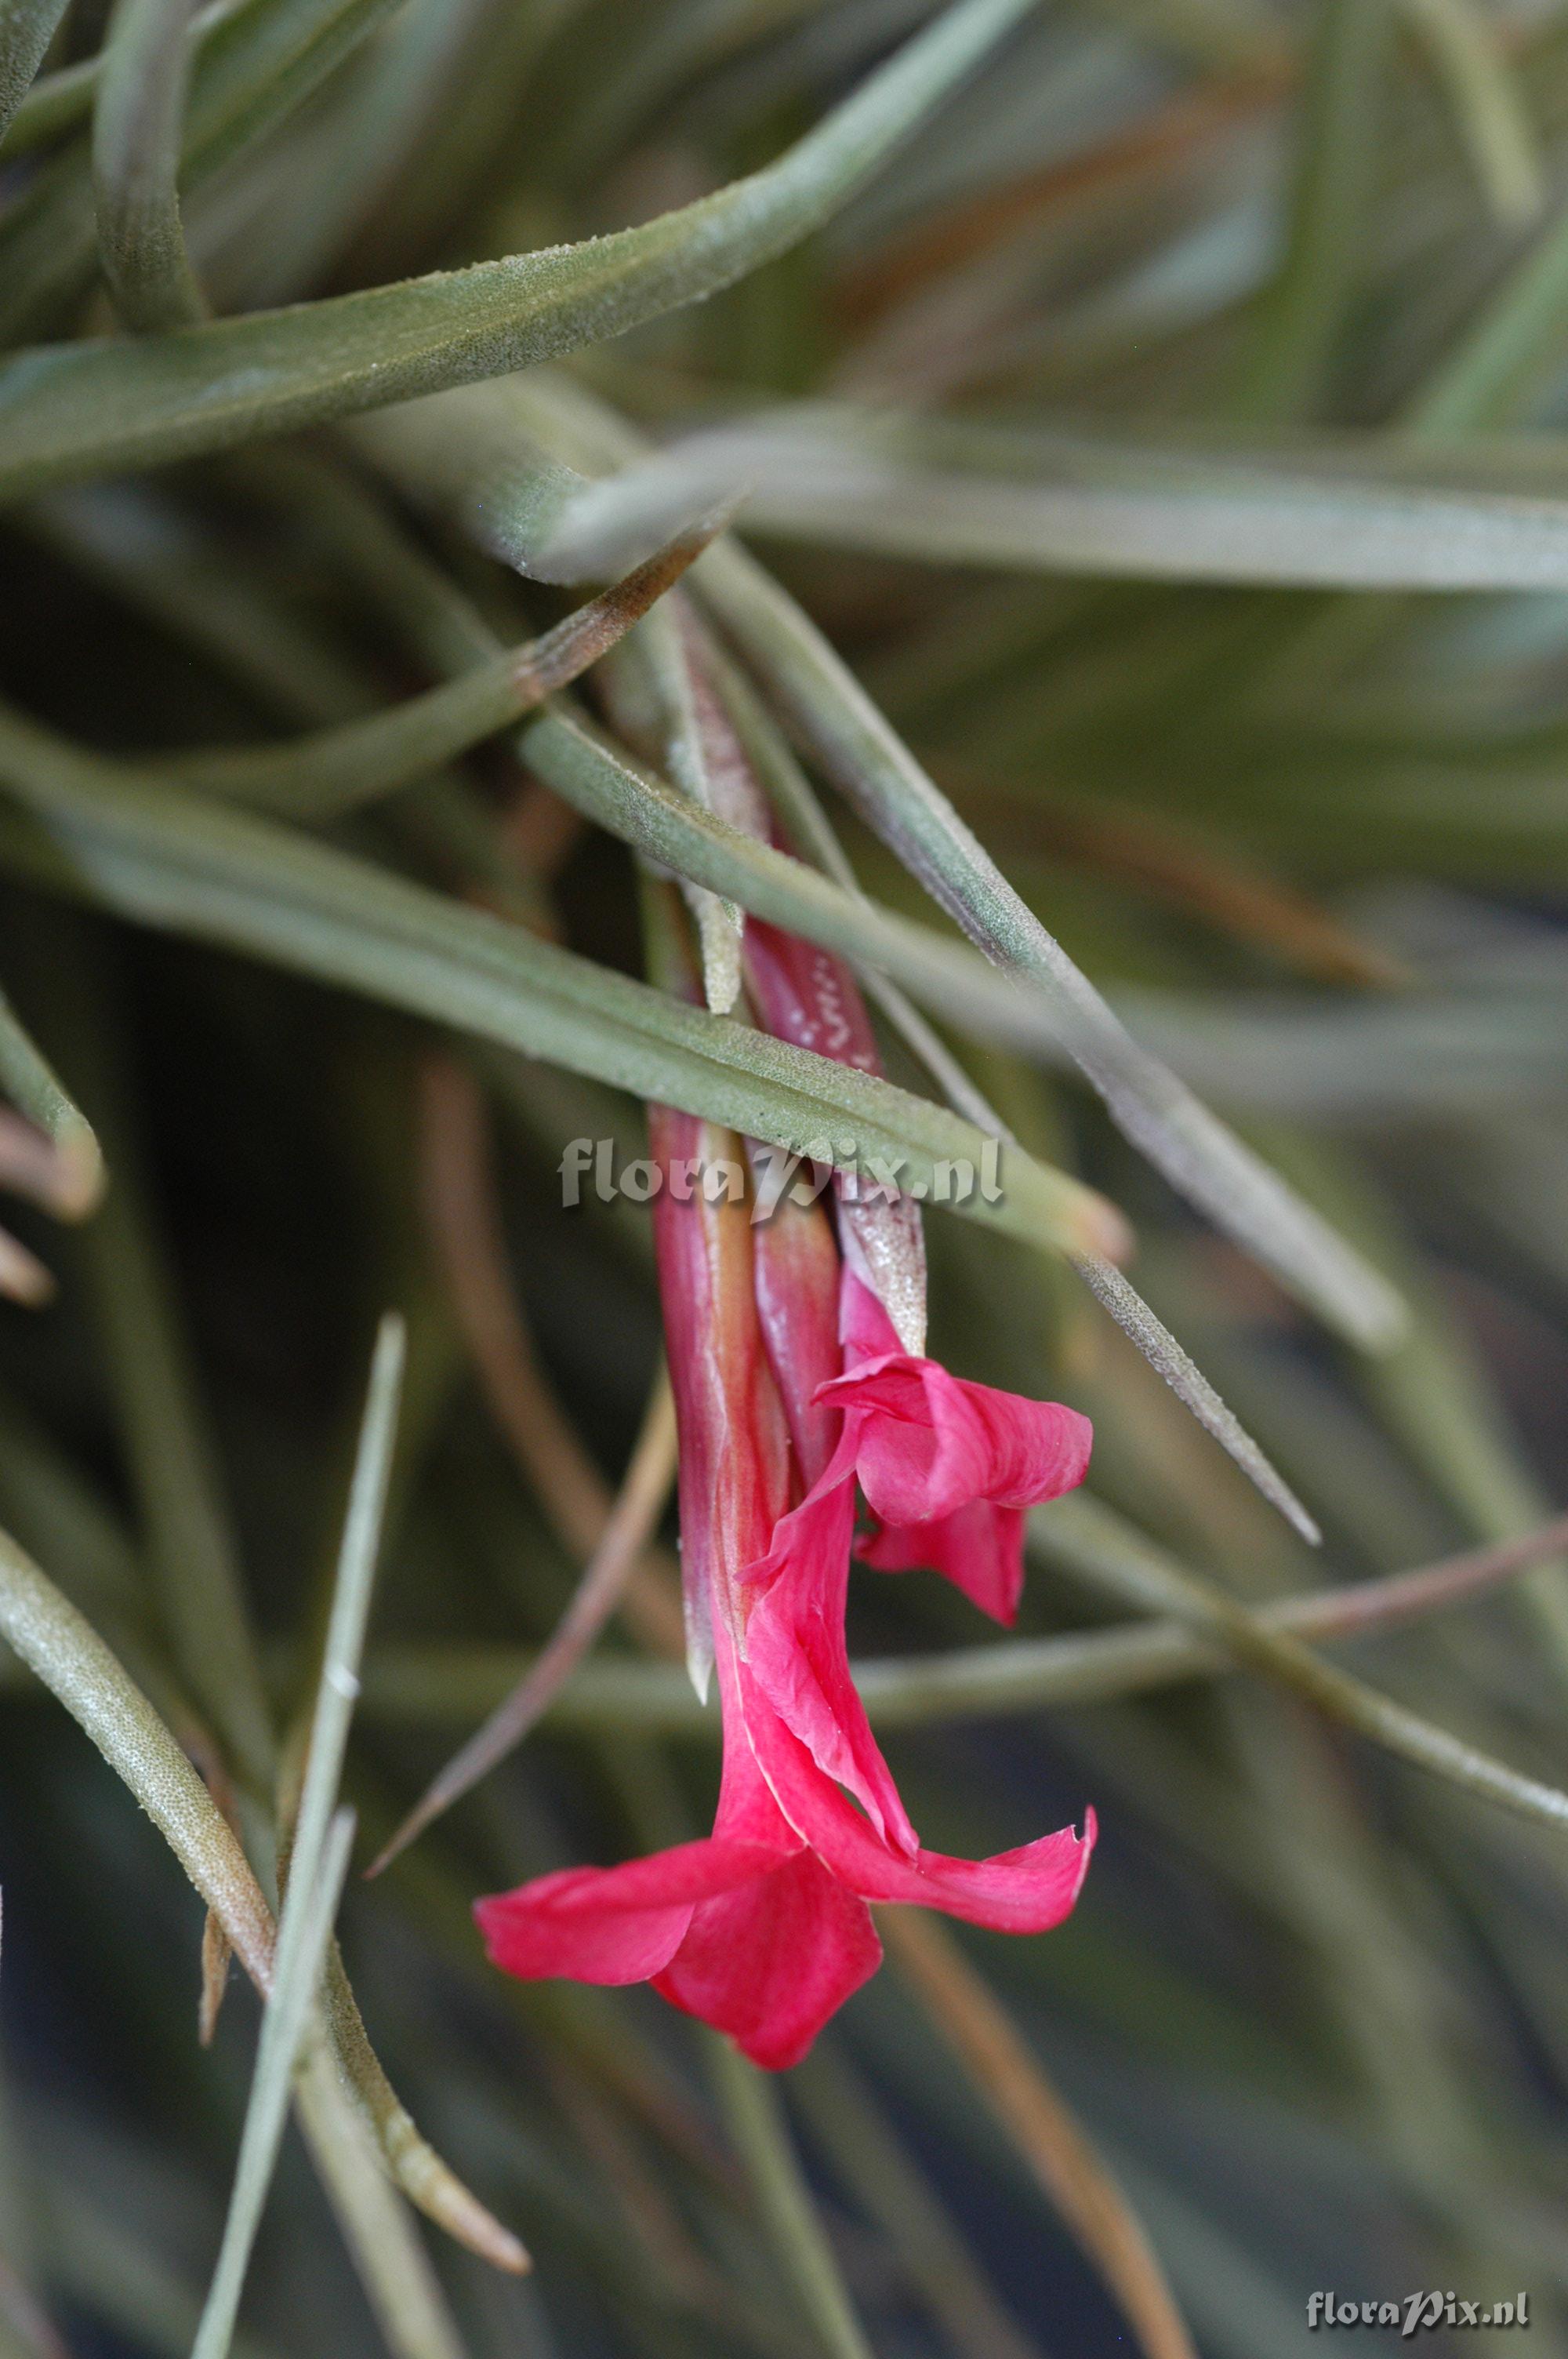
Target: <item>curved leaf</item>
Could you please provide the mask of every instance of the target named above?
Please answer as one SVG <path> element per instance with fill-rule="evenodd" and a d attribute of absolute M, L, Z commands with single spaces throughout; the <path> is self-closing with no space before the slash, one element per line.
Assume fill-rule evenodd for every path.
<path fill-rule="evenodd" d="M 619 334 L 675 307 L 702 299 L 799 240 L 820 223 L 1031 5 L 1033 0 L 960 0 L 776 163 L 676 212 L 615 234 L 302 306 L 127 342 L 96 342 L 29 352 L 0 366 L 0 496 L 15 497 L 46 484 L 198 451 L 501 373 Z"/>
<path fill-rule="evenodd" d="M 714 526 L 703 526 L 676 538 L 600 596 L 589 602 L 538 638 L 505 651 L 395 707 L 281 745 L 172 756 L 166 766 L 198 786 L 304 821 L 324 821 L 419 779 L 514 721 L 594 664 L 666 591 L 707 544 Z"/>
<path fill-rule="evenodd" d="M 100 255 L 116 309 L 127 326 L 142 330 L 170 329 L 203 316 L 205 308 L 186 246 L 179 210 L 178 181 L 189 56 L 188 0 L 118 0 L 106 37 L 94 110 L 92 157 Z"/>
<path fill-rule="evenodd" d="M 937 563 L 961 562 L 1016 571 L 1343 589 L 1552 591 L 1568 587 L 1568 502 L 1487 480 L 1496 464 L 1478 453 L 1475 480 L 1390 481 L 1388 438 L 1347 433 L 1323 443 L 1299 440 L 1222 456 L 1182 444 L 965 428 L 826 404 L 697 432 L 641 463 L 593 483 L 556 483 L 546 538 L 529 539 L 530 571 L 566 582 L 626 571 L 699 505 L 744 492 L 743 527 L 768 536 Z M 492 536 L 505 532 L 505 508 L 488 518 Z"/>

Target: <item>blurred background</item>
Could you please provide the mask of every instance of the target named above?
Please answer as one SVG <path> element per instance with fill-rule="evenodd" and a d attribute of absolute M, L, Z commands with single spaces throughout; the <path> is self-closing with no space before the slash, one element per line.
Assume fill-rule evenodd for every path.
<path fill-rule="evenodd" d="M 204 927 L 143 907 L 112 859 L 61 878 L 15 818 L 0 826 L 0 976 L 30 1038 L 93 1124 L 112 1183 L 97 1210 L 0 1139 L 19 1199 L 0 1313 L 0 1521 L 122 1655 L 251 1844 L 274 1736 L 309 1709 L 372 1342 L 389 1307 L 408 1321 L 409 1363 L 382 1562 L 343 1790 L 359 1813 L 343 1956 L 376 2052 L 426 2136 L 535 2256 L 531 2276 L 490 2267 L 432 2230 L 344 2240 L 297 2132 L 285 2141 L 233 2347 L 248 2359 L 875 2352 L 881 2359 L 1295 2359 L 1321 2291 L 1397 2302 L 1424 2288 L 1483 2305 L 1528 2294 L 1529 2349 L 1568 2352 L 1568 1569 L 1543 1543 L 1306 1633 L 1361 1683 L 1346 1695 L 1254 1640 L 1276 1603 L 1530 1538 L 1563 1506 L 1568 1449 L 1568 16 L 1552 0 L 1053 0 L 1022 20 L 811 234 L 708 299 L 510 384 L 559 462 L 633 431 L 673 455 L 654 488 L 679 509 L 747 483 L 738 529 L 1137 1036 L 1399 1289 L 1409 1316 L 1365 1348 L 1194 1213 L 1071 1074 L 946 1033 L 968 1078 L 1025 1147 L 1113 1199 L 1136 1232 L 1130 1274 L 1324 1530 L 1312 1549 L 1242 1475 L 1062 1260 L 943 1213 L 929 1215 L 934 1344 L 959 1373 L 1087 1410 L 1098 1430 L 1088 1497 L 1038 1513 L 1017 1633 L 994 1636 L 930 1576 L 852 1582 L 850 1645 L 883 1680 L 877 1708 L 892 1765 L 924 1834 L 965 1854 L 1000 1850 L 1097 1807 L 1103 1827 L 1085 1895 L 1057 1933 L 1013 1941 L 967 1930 L 893 1945 L 803 2068 L 746 2082 L 651 1992 L 505 1984 L 483 1962 L 470 1900 L 581 1860 L 613 1861 L 707 1824 L 716 1728 L 667 1658 L 674 1521 L 635 1596 L 526 1743 L 380 1877 L 357 1873 L 542 1645 L 635 1443 L 658 1364 L 659 1328 L 645 1212 L 562 1201 L 557 1166 L 576 1137 L 643 1150 L 637 1101 L 371 994 L 185 937 Z M 221 316 L 614 231 L 756 170 L 811 128 L 935 14 L 927 0 L 232 0 L 200 13 L 188 92 L 184 232 L 206 302 Z M 573 595 L 497 562 L 479 404 L 430 439 L 351 423 L 71 484 L 7 507 L 0 676 L 33 721 L 117 765 L 334 728 L 427 687 L 456 613 L 511 645 L 557 619 Z M 197 2042 L 203 1908 L 160 1834 L 80 1730 L 11 1656 L 0 1655 L 0 2344 L 30 2359 L 176 2353 L 189 2347 L 222 2229 L 259 2009 L 237 1970 L 210 2046 Z M 634 863 L 556 803 L 504 738 L 344 818 L 331 838 L 358 859 L 641 973 Z M 0 153 L 0 332 L 11 351 L 114 323 L 93 257 L 92 69 L 108 12 L 71 0 Z M 842 800 L 827 799 L 860 884 L 880 902 L 945 923 Z M 1210 1645 L 1054 1651 L 1040 1643 L 1173 1613 Z M 481 1345 L 487 1300 L 511 1339 L 511 1391 Z M 453 1180 L 443 1123 L 462 1116 L 470 1160 Z M 933 1091 L 892 1028 L 892 1078 Z M 903 1675 L 962 1651 L 946 1690 Z M 1356 2329 L 1354 2348 L 1391 2352 L 1396 2326 Z"/>

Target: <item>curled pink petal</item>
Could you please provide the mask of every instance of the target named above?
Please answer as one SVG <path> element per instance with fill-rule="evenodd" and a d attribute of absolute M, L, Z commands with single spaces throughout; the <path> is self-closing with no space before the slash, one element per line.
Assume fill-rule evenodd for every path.
<path fill-rule="evenodd" d="M 954 1376 L 937 1362 L 898 1351 L 891 1321 L 881 1304 L 846 1266 L 840 1309 L 844 1372 L 819 1390 L 818 1403 L 842 1410 L 845 1422 L 839 1456 L 849 1453 L 878 1527 L 857 1549 L 863 1561 L 887 1572 L 924 1565 L 946 1575 L 985 1611 L 1007 1625 L 1014 1619 L 1022 1579 L 1023 1509 L 1076 1486 L 1087 1472 L 1092 1440 L 1090 1421 L 1065 1405 L 1037 1401 Z"/>
<path fill-rule="evenodd" d="M 777 2071 L 799 2062 L 829 2017 L 877 1970 L 882 1953 L 868 1908 L 806 1850 L 762 1878 L 697 1906 L 688 1930 L 668 1965 L 654 1977 L 654 1987 L 672 2003 L 732 2037 L 754 2063 Z"/>
<path fill-rule="evenodd" d="M 856 1541 L 855 1555 L 868 1566 L 889 1573 L 925 1568 L 946 1576 L 982 1611 L 1006 1627 L 1015 1623 L 1023 1581 L 1024 1510 L 974 1499 L 944 1517 L 910 1525 L 881 1525 Z"/>
<path fill-rule="evenodd" d="M 1003 1932 L 1032 1933 L 1051 1930 L 1070 1913 L 1082 1885 L 1098 1828 L 1093 1810 L 1086 1811 L 1083 1835 L 1067 1827 L 1022 1847 L 979 1862 L 958 1859 L 923 1849 L 908 1859 L 888 1846 L 780 1722 L 759 1714 L 747 1722 L 755 1750 L 784 1815 L 835 1876 L 868 1901 L 923 1905 Z"/>
<path fill-rule="evenodd" d="M 887 1524 L 907 1525 L 937 1520 L 977 1498 L 1018 1509 L 1058 1495 L 1080 1483 L 1087 1469 L 1093 1430 L 1087 1418 L 1062 1404 L 1040 1402 L 953 1376 L 937 1363 L 892 1354 L 864 1364 L 824 1386 L 818 1397 L 857 1419 L 856 1464 L 862 1490 L 874 1512 Z"/>
<path fill-rule="evenodd" d="M 854 1515 L 853 1487 L 847 1475 L 824 1483 L 776 1527 L 770 1556 L 746 1571 L 757 1593 L 745 1631 L 746 1664 L 752 1680 L 784 1723 L 806 1747 L 820 1768 L 857 1796 L 880 1834 L 908 1856 L 919 1844 L 850 1675 L 845 1638 L 845 1606 Z"/>
<path fill-rule="evenodd" d="M 766 1875 L 779 1864 L 779 1848 L 709 1837 L 608 1869 L 572 1869 L 544 1875 L 511 1892 L 477 1901 L 474 1911 L 492 1962 L 523 1980 L 563 1976 L 590 1984 L 622 1984 L 646 1979 L 665 1968 L 687 1935 L 695 1907 Z"/>

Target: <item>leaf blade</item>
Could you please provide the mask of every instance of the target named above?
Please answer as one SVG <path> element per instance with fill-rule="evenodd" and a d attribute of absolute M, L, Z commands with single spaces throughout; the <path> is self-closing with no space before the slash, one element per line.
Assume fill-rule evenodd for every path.
<path fill-rule="evenodd" d="M 287 310 L 124 342 L 86 343 L 35 350 L 0 366 L 0 498 L 127 465 L 152 463 L 518 368 L 611 335 L 718 290 L 813 229 L 1027 9 L 1033 0 L 960 0 L 775 164 L 675 213 L 581 245 L 547 250 Z"/>

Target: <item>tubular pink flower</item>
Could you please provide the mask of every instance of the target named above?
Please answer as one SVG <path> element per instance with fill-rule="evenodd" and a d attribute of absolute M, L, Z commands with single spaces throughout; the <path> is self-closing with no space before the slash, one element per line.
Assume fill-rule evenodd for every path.
<path fill-rule="evenodd" d="M 932 1366 L 895 1352 L 845 1375 L 837 1325 L 838 1256 L 825 1214 L 786 1215 L 753 1230 L 744 1206 L 678 1201 L 667 1186 L 657 1200 L 655 1235 L 680 1443 L 680 1505 L 690 1631 L 697 1661 L 716 1669 L 724 1722 L 723 1767 L 713 1835 L 613 1868 L 565 1870 L 478 1903 L 476 1912 L 492 1961 L 525 1979 L 559 1975 L 608 1984 L 650 1980 L 668 2001 L 728 2033 L 756 2063 L 779 2070 L 802 2057 L 823 2024 L 875 1970 L 881 1953 L 867 1902 L 916 1903 L 1007 1931 L 1042 1931 L 1060 1922 L 1075 1903 L 1094 1841 L 1095 1820 L 984 1862 L 956 1860 L 919 1846 L 852 1686 L 844 1646 L 843 1610 L 860 1454 L 876 1470 L 899 1457 L 887 1431 L 919 1422 L 901 1416 L 909 1372 Z M 653 1150 L 662 1163 L 735 1147 L 689 1117 L 652 1109 Z M 1016 1486 L 1035 1462 L 1015 1451 L 1007 1467 Z M 865 1389 L 842 1405 L 836 1391 L 859 1376 Z"/>

